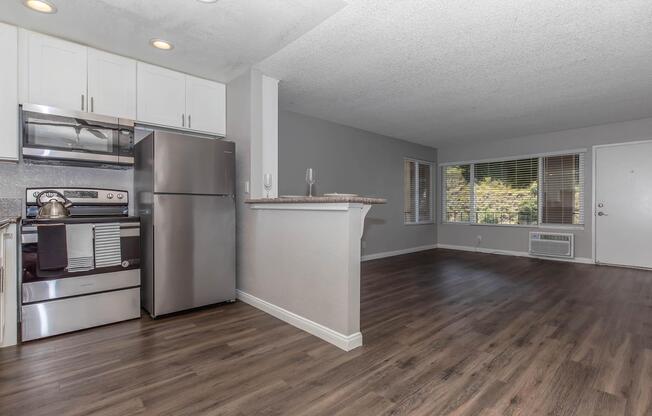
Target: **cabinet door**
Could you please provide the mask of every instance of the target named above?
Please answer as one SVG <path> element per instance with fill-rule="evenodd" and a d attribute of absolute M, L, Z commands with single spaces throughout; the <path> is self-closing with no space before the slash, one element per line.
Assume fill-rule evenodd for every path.
<path fill-rule="evenodd" d="M 174 71 L 138 62 L 137 67 L 137 120 L 142 122 L 175 127 L 185 127 L 186 123 L 185 106 L 185 75 Z"/>
<path fill-rule="evenodd" d="M 88 111 L 101 114 L 136 120 L 136 61 L 126 58 L 90 48 L 88 48 Z"/>
<path fill-rule="evenodd" d="M 18 42 L 17 37 L 17 28 L 0 22 L 0 56 L 2 56 L 0 63 L 0 110 L 0 160 L 18 160 L 19 139 L 18 134 L 18 74 L 17 67 L 18 57 L 17 46 Z"/>
<path fill-rule="evenodd" d="M 0 264 L 4 264 L 3 286 L 4 290 L 0 295 L 3 297 L 0 321 L 3 325 L 0 329 L 0 348 L 17 344 L 17 325 L 18 319 L 17 315 L 18 305 L 17 293 L 16 288 L 18 284 L 17 279 L 18 272 L 16 255 L 17 250 L 16 224 L 10 224 L 6 229 L 0 229 Z"/>
<path fill-rule="evenodd" d="M 226 88 L 224 84 L 210 81 L 190 76 L 186 76 L 186 109 L 188 120 L 187 127 L 193 130 L 208 132 L 220 135 L 225 135 L 226 129 Z"/>
<path fill-rule="evenodd" d="M 47 105 L 70 110 L 86 110 L 87 70 L 87 47 L 25 30 L 25 34 L 28 38 L 28 101 L 33 104 Z"/>

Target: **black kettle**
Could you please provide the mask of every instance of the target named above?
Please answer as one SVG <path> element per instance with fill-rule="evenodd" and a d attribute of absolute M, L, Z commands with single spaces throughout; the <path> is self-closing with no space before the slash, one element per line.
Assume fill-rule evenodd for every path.
<path fill-rule="evenodd" d="M 39 208 L 37 216 L 37 219 L 58 219 L 68 217 L 70 216 L 69 208 L 74 204 L 60 192 L 53 190 L 45 190 L 37 194 L 36 201 Z M 42 198 L 46 193 L 51 198 L 45 203 L 42 202 Z M 65 202 L 61 202 L 53 196 L 58 196 Z"/>

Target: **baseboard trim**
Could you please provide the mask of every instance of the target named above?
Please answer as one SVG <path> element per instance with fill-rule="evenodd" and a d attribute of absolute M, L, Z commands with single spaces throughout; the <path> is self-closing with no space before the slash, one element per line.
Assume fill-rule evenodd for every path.
<path fill-rule="evenodd" d="M 584 264 L 595 264 L 594 260 L 590 258 L 577 257 L 571 259 L 555 258 L 549 257 L 551 258 L 530 255 L 528 252 L 504 250 L 488 249 L 489 248 L 454 245 L 444 244 L 438 244 L 437 247 L 442 249 L 446 249 L 464 251 L 475 252 L 489 254 L 493 254 L 510 256 L 525 257 L 553 261 L 570 262 Z"/>
<path fill-rule="evenodd" d="M 331 329 L 287 310 L 243 291 L 236 289 L 237 298 L 243 302 L 248 304 L 283 321 L 332 344 L 345 351 L 349 351 L 362 346 L 362 335 L 360 332 L 350 335 L 345 335 Z"/>
<path fill-rule="evenodd" d="M 433 249 L 437 248 L 437 244 L 430 244 L 432 245 L 427 245 L 398 250 L 385 252 L 375 253 L 367 255 L 361 256 L 361 261 L 366 261 L 383 258 L 396 256 L 406 254 L 422 251 Z"/>

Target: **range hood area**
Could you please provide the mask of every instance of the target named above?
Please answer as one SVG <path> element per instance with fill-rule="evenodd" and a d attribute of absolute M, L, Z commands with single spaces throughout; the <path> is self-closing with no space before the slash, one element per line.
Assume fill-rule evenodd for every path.
<path fill-rule="evenodd" d="M 22 155 L 25 160 L 38 163 L 59 164 L 75 166 L 83 166 L 121 168 L 128 168 L 133 166 L 134 127 L 135 123 L 131 120 L 79 111 L 61 109 L 44 105 L 30 104 L 20 105 L 22 148 Z"/>

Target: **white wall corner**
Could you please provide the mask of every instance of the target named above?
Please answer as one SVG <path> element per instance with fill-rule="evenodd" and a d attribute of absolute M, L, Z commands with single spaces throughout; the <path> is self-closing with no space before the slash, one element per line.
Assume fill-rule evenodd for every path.
<path fill-rule="evenodd" d="M 272 174 L 272 187 L 269 193 L 270 197 L 278 197 L 278 88 L 279 80 L 263 75 L 262 80 L 262 173 Z"/>
<path fill-rule="evenodd" d="M 278 80 L 265 75 L 257 69 L 251 69 L 251 180 L 250 189 L 252 198 L 259 198 L 267 195 L 263 179 L 265 174 L 272 174 L 272 187 L 269 192 L 270 197 L 278 196 Z"/>

